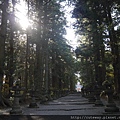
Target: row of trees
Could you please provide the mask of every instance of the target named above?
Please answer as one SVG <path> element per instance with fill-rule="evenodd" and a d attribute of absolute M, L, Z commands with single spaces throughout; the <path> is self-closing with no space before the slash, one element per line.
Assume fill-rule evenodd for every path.
<path fill-rule="evenodd" d="M 1 23 L 0 30 L 0 104 L 2 105 L 4 104 L 3 97 L 10 97 L 11 95 L 9 88 L 13 86 L 15 80 L 20 80 L 21 86 L 25 86 L 24 96 L 28 91 L 28 89 L 32 89 L 33 84 L 38 91 L 38 94 L 40 97 L 43 89 L 48 92 L 48 90 L 62 90 L 66 89 L 69 90 L 73 90 L 76 78 L 74 74 L 75 72 L 75 64 L 72 51 L 71 52 L 71 47 L 67 44 L 67 40 L 62 36 L 66 34 L 65 29 L 66 21 L 64 15 L 63 9 L 59 1 L 53 0 L 28 0 L 24 1 L 27 6 L 27 16 L 32 25 L 27 28 L 27 30 L 23 30 L 20 25 L 17 13 L 18 9 L 16 8 L 17 4 L 21 4 L 19 0 L 0 0 L 0 25 Z"/>
<path fill-rule="evenodd" d="M 115 1 L 109 0 L 98 0 L 100 1 L 92 0 L 73 0 L 74 2 L 75 7 L 73 13 L 73 17 L 76 18 L 76 24 L 73 26 L 75 27 L 78 34 L 80 35 L 78 40 L 80 44 L 79 45 L 75 52 L 80 61 L 78 63 L 80 67 L 78 68 L 80 72 L 81 78 L 81 82 L 85 85 L 90 84 L 88 83 L 93 83 L 96 81 L 101 85 L 106 80 L 107 80 L 112 83 L 115 89 L 115 92 L 120 93 L 120 29 L 119 25 L 120 21 L 120 1 L 118 0 L 113 0 Z"/>

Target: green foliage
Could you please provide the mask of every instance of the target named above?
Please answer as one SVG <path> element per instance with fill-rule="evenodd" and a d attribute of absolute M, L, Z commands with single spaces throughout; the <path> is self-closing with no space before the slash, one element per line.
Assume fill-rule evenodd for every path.
<path fill-rule="evenodd" d="M 80 63 L 80 68 L 78 68 L 78 72 L 80 69 L 81 80 L 82 78 L 83 83 L 92 81 L 86 76 L 89 76 L 89 74 L 93 75 L 92 80 L 95 81 L 102 81 L 102 82 L 106 79 L 105 75 L 109 76 L 109 79 L 114 80 L 115 83 L 120 84 L 116 81 L 119 81 L 119 74 L 116 74 L 119 68 L 118 67 L 120 63 L 120 62 L 118 62 L 120 50 L 118 47 L 119 43 L 119 35 L 117 34 L 119 31 L 119 23 L 120 7 L 118 1 L 119 0 L 111 1 L 107 0 L 101 1 L 92 0 L 88 0 L 82 1 L 84 0 L 78 0 L 80 1 L 75 0 L 75 7 L 73 12 L 73 16 L 77 21 L 74 26 L 76 28 L 77 34 L 81 35 L 81 36 L 78 41 L 81 43 L 78 47 L 78 59 L 81 59 L 79 65 Z M 118 28 L 115 32 L 114 29 L 117 25 Z M 92 74 L 91 73 L 90 67 L 91 68 L 92 68 L 93 73 Z M 89 67 L 88 62 L 90 62 L 90 66 Z M 89 70 L 88 72 L 86 71 Z"/>

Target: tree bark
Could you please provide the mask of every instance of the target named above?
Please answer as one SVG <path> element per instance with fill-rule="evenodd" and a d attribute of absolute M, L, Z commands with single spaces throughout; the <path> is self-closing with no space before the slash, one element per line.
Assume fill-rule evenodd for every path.
<path fill-rule="evenodd" d="M 0 36 L 0 104 L 4 105 L 3 104 L 2 95 L 2 88 L 3 80 L 4 70 L 4 66 L 5 52 L 5 43 L 6 35 L 7 21 L 7 14 L 6 10 L 8 6 L 8 0 L 4 0 L 2 10 L 2 18 L 0 32 L 1 33 Z"/>
<path fill-rule="evenodd" d="M 106 10 L 108 25 L 109 28 L 110 26 L 109 33 L 110 42 L 111 44 L 110 43 L 111 47 L 112 52 L 111 50 L 113 57 L 113 64 L 114 74 L 114 78 L 115 90 L 118 94 L 120 91 L 120 70 L 119 63 L 120 65 L 119 58 L 120 60 L 118 45 L 118 38 L 117 40 L 115 32 L 112 18 L 111 13 L 111 9 L 108 3 L 106 3 L 107 7 Z"/>

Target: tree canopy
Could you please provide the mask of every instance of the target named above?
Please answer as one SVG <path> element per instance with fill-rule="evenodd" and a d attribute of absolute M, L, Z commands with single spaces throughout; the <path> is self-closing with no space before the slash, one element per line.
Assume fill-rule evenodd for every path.
<path fill-rule="evenodd" d="M 23 1 L 15 0 L 2 0 L 0 1 L 1 7 L 0 5 L 1 12 L 0 16 L 1 20 L 0 51 L 0 101 L 1 105 L 4 105 L 3 97 L 8 98 L 10 97 L 12 93 L 9 89 L 11 87 L 15 84 L 17 80 L 21 80 L 20 81 L 21 86 L 25 87 L 24 96 L 25 99 L 27 94 L 34 84 L 34 86 L 38 90 L 39 98 L 42 99 L 42 95 L 47 91 L 48 94 L 50 90 L 56 90 L 60 91 L 67 90 L 73 90 L 76 82 L 74 64 L 75 64 L 72 50 L 70 45 L 67 44 L 67 40 L 64 36 L 66 33 L 65 27 L 67 22 L 64 14 L 62 6 L 60 1 L 50 0 L 51 1 L 41 0 L 34 0 L 36 1 L 28 0 L 21 0 Z M 29 22 L 29 26 L 26 25 L 22 26 L 20 24 L 20 12 L 21 12 L 19 7 L 21 4 L 25 6 L 25 11 L 26 17 Z"/>
<path fill-rule="evenodd" d="M 97 81 L 101 84 L 103 83 L 102 82 L 106 80 L 111 81 L 114 86 L 117 93 L 119 93 L 120 89 L 119 76 L 120 56 L 119 58 L 120 53 L 119 44 L 119 38 L 120 38 L 118 34 L 119 30 L 119 22 L 120 10 L 119 1 L 117 0 L 112 1 L 110 0 L 99 1 L 93 0 L 74 0 L 75 7 L 73 12 L 73 16 L 77 21 L 74 25 L 76 32 L 80 35 L 79 39 L 78 37 L 79 45 L 77 49 L 76 48 L 77 57 L 81 57 L 82 63 L 86 63 L 85 64 L 81 64 L 81 76 L 83 81 L 85 81 L 84 79 L 91 73 L 90 77 L 88 77 L 87 81 L 91 81 L 91 77 L 92 77 L 92 81 Z M 89 70 L 88 74 L 83 70 Z M 86 73 L 86 76 L 83 74 Z M 91 70 L 90 68 L 92 68 L 92 72 Z M 86 64 L 90 63 L 89 64 L 89 65 Z"/>

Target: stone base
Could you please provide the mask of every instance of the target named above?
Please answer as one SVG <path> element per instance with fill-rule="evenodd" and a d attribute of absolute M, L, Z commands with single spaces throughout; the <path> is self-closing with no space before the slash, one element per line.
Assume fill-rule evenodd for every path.
<path fill-rule="evenodd" d="M 89 95 L 85 95 L 85 98 L 89 99 Z"/>
<path fill-rule="evenodd" d="M 42 96 L 41 97 L 40 104 L 43 104 L 47 102 L 49 98 L 47 98 L 49 97 L 44 95 Z"/>
<path fill-rule="evenodd" d="M 54 95 L 53 100 L 56 100 L 58 98 L 55 96 Z"/>
<path fill-rule="evenodd" d="M 117 107 L 116 107 L 115 103 L 108 103 L 105 108 L 105 110 L 104 108 L 105 112 L 119 112 L 119 108 Z"/>
<path fill-rule="evenodd" d="M 83 95 L 82 93 L 82 97 L 85 97 L 84 93 Z"/>
<path fill-rule="evenodd" d="M 96 100 L 95 102 L 95 106 L 104 106 L 101 100 Z"/>
<path fill-rule="evenodd" d="M 90 97 L 88 100 L 88 102 L 93 103 L 95 103 L 96 99 L 94 97 Z"/>
<path fill-rule="evenodd" d="M 12 109 L 10 112 L 10 114 L 21 115 L 23 114 L 22 110 L 19 108 L 15 108 L 17 109 Z"/>
<path fill-rule="evenodd" d="M 48 98 L 48 101 L 52 101 L 53 99 L 50 95 Z"/>
<path fill-rule="evenodd" d="M 30 103 L 29 108 L 39 108 L 37 104 L 38 103 Z"/>

